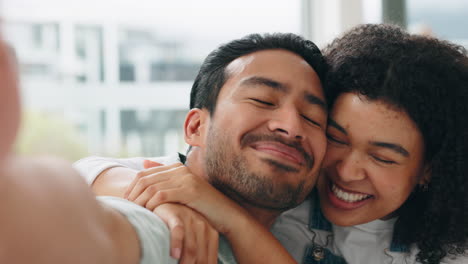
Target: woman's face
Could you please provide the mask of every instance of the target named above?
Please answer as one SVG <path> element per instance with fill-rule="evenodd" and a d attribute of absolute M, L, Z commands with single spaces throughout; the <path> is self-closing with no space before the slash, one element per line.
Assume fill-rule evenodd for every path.
<path fill-rule="evenodd" d="M 327 129 L 328 145 L 323 165 L 323 173 L 319 179 L 318 186 L 321 206 L 326 218 L 336 225 L 347 226 L 366 223 L 373 220 L 389 218 L 403 204 L 417 184 L 421 184 L 426 180 L 423 156 L 424 152 L 424 145 L 422 135 L 414 123 L 405 112 L 399 111 L 380 101 L 369 101 L 363 96 L 359 96 L 353 93 L 345 93 L 339 96 L 330 114 L 330 121 Z"/>

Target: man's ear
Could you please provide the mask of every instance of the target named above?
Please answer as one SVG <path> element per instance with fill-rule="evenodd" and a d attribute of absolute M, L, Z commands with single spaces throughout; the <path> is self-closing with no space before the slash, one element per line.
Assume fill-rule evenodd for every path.
<path fill-rule="evenodd" d="M 184 138 L 187 144 L 191 146 L 197 146 L 201 147 L 205 145 L 205 141 L 206 135 L 208 129 L 210 118 L 209 112 L 205 109 L 192 108 L 189 112 L 186 117 L 184 125 Z"/>

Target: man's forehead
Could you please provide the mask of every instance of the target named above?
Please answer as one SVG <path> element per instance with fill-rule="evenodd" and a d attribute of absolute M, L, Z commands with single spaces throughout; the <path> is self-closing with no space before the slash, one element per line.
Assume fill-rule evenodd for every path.
<path fill-rule="evenodd" d="M 316 104 L 314 100 L 310 100 L 310 98 L 318 99 L 326 109 L 326 104 L 320 79 L 314 69 L 300 56 L 290 51 L 281 49 L 271 49 L 269 50 L 263 50 L 251 53 L 240 57 L 233 61 L 227 66 L 225 72 L 228 78 L 220 92 L 219 100 L 225 97 L 262 87 L 267 88 L 275 88 L 267 90 L 263 89 L 261 91 L 282 91 L 282 93 L 291 93 L 293 90 L 300 93 L 307 101 Z"/>
<path fill-rule="evenodd" d="M 293 52 L 283 49 L 267 49 L 250 53 L 237 58 L 228 64 L 226 68 L 226 72 L 229 76 L 233 76 L 241 73 L 247 68 L 251 65 L 256 65 L 263 66 L 263 68 L 256 68 L 256 70 L 265 70 L 271 66 L 282 66 L 280 65 L 272 65 L 273 62 L 281 60 L 282 61 L 288 60 L 289 61 L 293 61 L 301 64 L 307 67 L 312 68 L 301 56 Z"/>
<path fill-rule="evenodd" d="M 250 53 L 250 54 L 245 55 L 238 58 L 234 60 L 230 63 L 228 65 L 226 68 L 226 72 L 228 76 L 233 76 L 239 74 L 243 71 L 244 71 L 245 67 L 253 61 L 255 57 L 254 53 Z"/>

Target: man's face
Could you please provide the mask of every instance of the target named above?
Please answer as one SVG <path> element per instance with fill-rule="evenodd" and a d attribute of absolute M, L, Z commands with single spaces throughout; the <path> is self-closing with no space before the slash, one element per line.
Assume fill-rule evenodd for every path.
<path fill-rule="evenodd" d="M 277 49 L 260 51 L 236 59 L 226 68 L 229 78 L 221 89 L 217 100 L 216 109 L 211 117 L 205 140 L 206 144 L 206 170 L 210 183 L 234 199 L 258 207 L 279 210 L 284 210 L 295 206 L 303 201 L 314 185 L 326 148 L 325 132 L 327 119 L 325 101 L 320 81 L 316 73 L 304 59 L 291 52 Z"/>

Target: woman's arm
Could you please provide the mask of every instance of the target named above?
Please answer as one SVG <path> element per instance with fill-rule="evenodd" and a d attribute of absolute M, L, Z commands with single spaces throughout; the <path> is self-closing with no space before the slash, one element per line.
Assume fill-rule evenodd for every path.
<path fill-rule="evenodd" d="M 179 163 L 170 167 L 166 166 L 155 167 L 139 174 L 130 185 L 126 197 L 130 200 L 152 210 L 163 204 L 171 202 L 180 203 L 188 206 L 199 212 L 221 233 L 228 239 L 239 263 L 296 263 L 293 259 L 267 229 L 259 223 L 241 207 L 214 188 L 203 178 L 193 175 L 186 166 Z"/>
<path fill-rule="evenodd" d="M 170 231 L 171 256 L 176 259 L 180 259 L 179 264 L 192 263 L 203 263 L 203 264 L 216 262 L 218 239 L 217 241 L 218 233 L 203 217 L 192 209 L 179 205 L 169 205 L 156 209 L 158 210 L 150 209 L 156 214 L 165 222 Z M 110 196 L 123 198 L 126 190 L 135 177 L 139 177 L 148 173 L 145 168 L 150 166 L 161 166 L 161 163 L 140 158 L 119 159 L 98 157 L 89 157 L 76 162 L 74 165 L 87 180 L 96 195 Z M 163 157 L 154 159 L 160 162 L 173 162 L 174 157 Z M 168 165 L 166 168 L 172 168 L 180 165 Z M 198 247 L 199 244 L 206 245 L 206 247 Z"/>
<path fill-rule="evenodd" d="M 119 197 L 123 197 L 123 194 L 138 172 L 143 169 L 143 164 L 144 158 L 133 158 L 121 159 L 91 156 L 91 157 L 84 158 L 74 163 L 73 165 L 80 173 L 87 182 L 92 188 L 93 192 L 97 195 L 103 195 Z"/>

